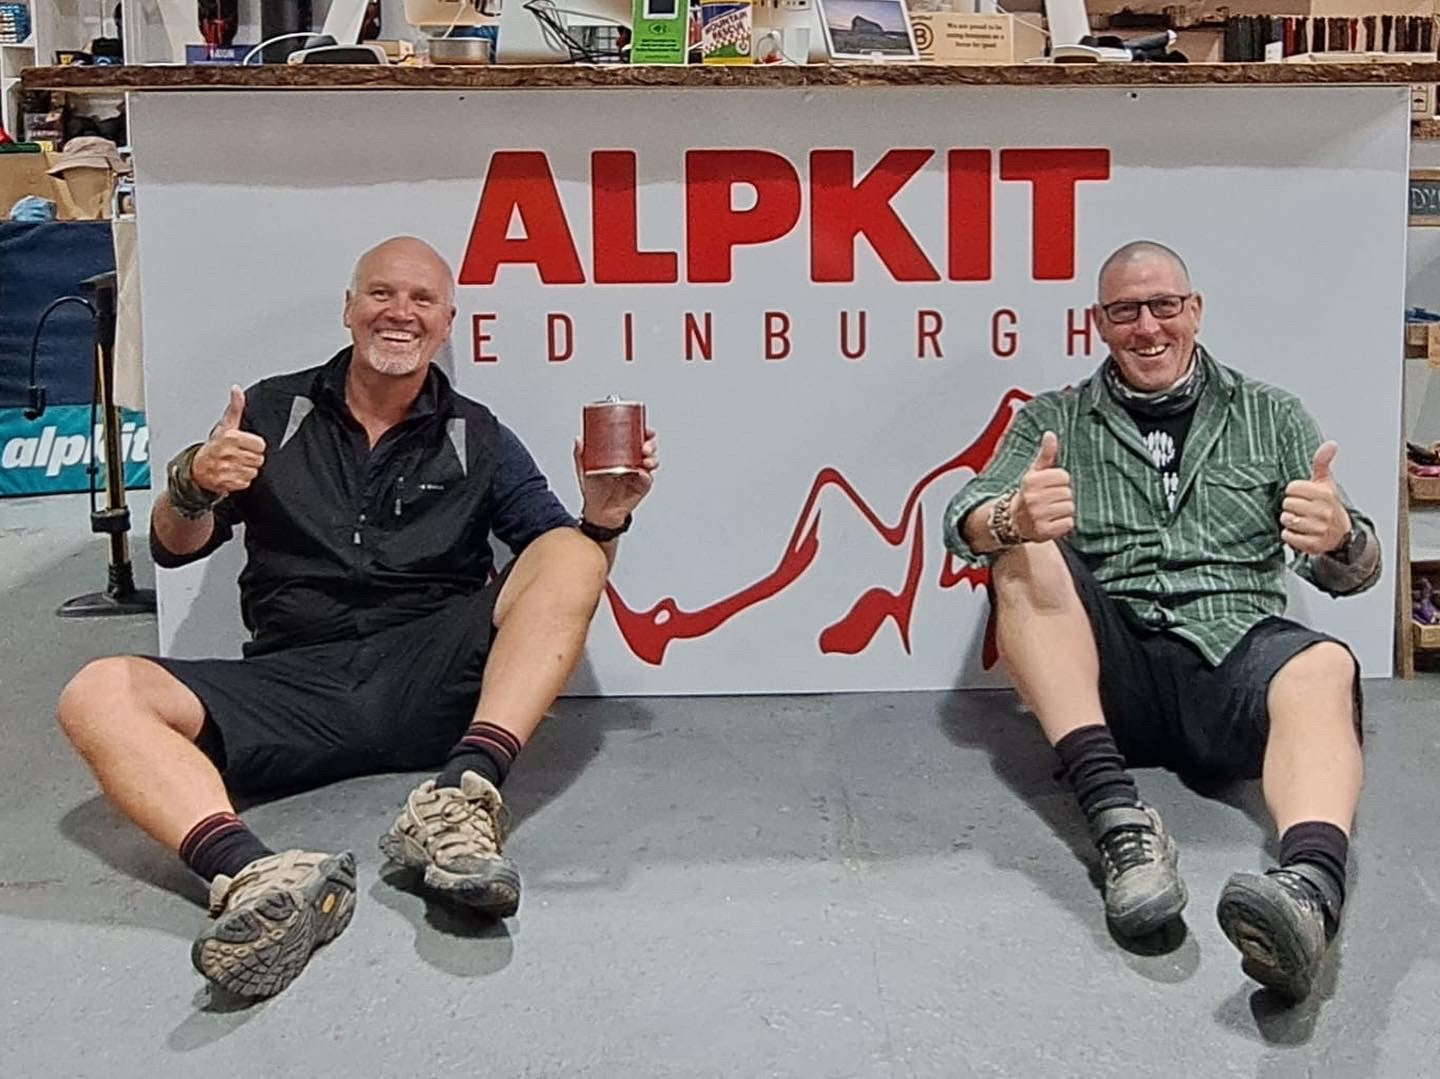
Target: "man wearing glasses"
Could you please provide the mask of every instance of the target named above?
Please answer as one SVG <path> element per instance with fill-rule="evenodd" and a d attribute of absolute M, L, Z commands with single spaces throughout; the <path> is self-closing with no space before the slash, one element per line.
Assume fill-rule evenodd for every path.
<path fill-rule="evenodd" d="M 1187 899 L 1175 844 L 1154 809 L 1142 803 L 1127 767 L 1162 766 L 1203 779 L 1259 778 L 1280 837 L 1279 865 L 1265 874 L 1235 873 L 1221 891 L 1217 914 L 1223 930 L 1242 953 L 1245 973 L 1292 1001 L 1304 998 L 1340 921 L 1350 831 L 1362 781 L 1358 666 L 1345 644 L 1284 618 L 1287 549 L 1300 576 L 1332 596 L 1360 593 L 1380 576 L 1380 551 L 1373 524 L 1347 502 L 1332 473 L 1336 452 L 1295 397 L 1220 365 L 1197 341 L 1203 304 L 1179 255 L 1162 245 L 1143 241 L 1122 246 L 1102 264 L 1093 315 L 1110 355 L 1094 374 L 1074 388 L 1042 394 L 1019 413 L 992 463 L 950 502 L 945 518 L 946 546 L 971 565 L 990 564 L 998 646 L 1018 691 L 1040 722 L 1089 823 L 1101 862 L 1106 913 L 1120 936 L 1144 937 L 1181 913 Z"/>

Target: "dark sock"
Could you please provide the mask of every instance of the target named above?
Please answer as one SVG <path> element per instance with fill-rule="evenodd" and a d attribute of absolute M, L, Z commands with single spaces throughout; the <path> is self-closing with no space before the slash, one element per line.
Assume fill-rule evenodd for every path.
<path fill-rule="evenodd" d="M 1100 810 L 1119 806 L 1138 806 L 1141 802 L 1133 779 L 1125 770 L 1125 762 L 1108 727 L 1102 724 L 1076 729 L 1065 736 L 1055 747 L 1064 774 L 1074 791 L 1083 813 L 1091 821 Z"/>
<path fill-rule="evenodd" d="M 234 813 L 222 812 L 206 817 L 190 830 L 180 844 L 179 856 L 197 875 L 208 882 L 222 874 L 233 877 L 252 861 L 274 853 Z"/>
<path fill-rule="evenodd" d="M 1279 859 L 1282 868 L 1298 862 L 1305 862 L 1323 871 L 1334 885 L 1340 904 L 1344 903 L 1349 840 L 1345 833 L 1332 823 L 1318 821 L 1307 821 L 1293 825 L 1281 836 Z M 1339 911 L 1331 912 L 1338 917 Z"/>
<path fill-rule="evenodd" d="M 488 722 L 477 722 L 472 725 L 450 753 L 445 766 L 436 779 L 436 787 L 459 787 L 464 770 L 474 771 L 499 788 L 523 745 L 511 732 Z"/>

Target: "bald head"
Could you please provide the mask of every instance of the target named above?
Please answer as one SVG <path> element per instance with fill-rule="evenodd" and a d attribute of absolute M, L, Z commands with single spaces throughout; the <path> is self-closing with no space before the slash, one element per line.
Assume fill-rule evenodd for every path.
<path fill-rule="evenodd" d="M 448 264 L 431 246 L 413 237 L 394 237 L 365 252 L 357 262 L 345 302 L 344 323 L 351 333 L 356 364 L 382 376 L 422 379 L 434 357 L 449 339 L 455 314 L 454 300 L 455 282 Z"/>
<path fill-rule="evenodd" d="M 1097 295 L 1100 303 L 1106 303 L 1115 298 L 1107 294 L 1107 285 L 1112 284 L 1115 278 L 1124 276 L 1124 271 L 1143 263 L 1159 261 L 1177 269 L 1187 293 L 1191 288 L 1188 270 L 1182 258 L 1172 249 L 1157 242 L 1146 240 L 1140 240 L 1127 243 L 1112 253 L 1101 266 L 1097 279 Z"/>
<path fill-rule="evenodd" d="M 431 245 L 413 236 L 396 236 L 388 239 L 373 247 L 360 256 L 355 265 L 350 284 L 350 292 L 356 292 L 368 271 L 377 265 L 385 265 L 394 260 L 399 260 L 435 273 L 445 284 L 445 303 L 453 306 L 454 296 L 454 279 L 448 263 Z"/>

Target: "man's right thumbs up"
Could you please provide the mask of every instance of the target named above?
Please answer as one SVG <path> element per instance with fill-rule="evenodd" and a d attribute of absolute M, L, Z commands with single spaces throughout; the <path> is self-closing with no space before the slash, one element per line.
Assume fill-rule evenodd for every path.
<path fill-rule="evenodd" d="M 1054 468 L 1059 461 L 1059 444 L 1057 435 L 1053 432 L 1047 430 L 1042 437 L 1040 449 L 1031 467 L 1031 472 Z"/>
<path fill-rule="evenodd" d="M 1012 515 L 1021 538 L 1029 542 L 1045 542 L 1059 539 L 1073 531 L 1075 524 L 1075 506 L 1070 474 L 1058 465 L 1060 453 L 1059 439 L 1053 431 L 1047 431 L 1043 434 L 1039 450 L 1029 470 L 1022 479 L 1012 507 Z"/>
<path fill-rule="evenodd" d="M 225 496 L 249 487 L 263 465 L 267 445 L 260 435 L 242 429 L 246 400 L 243 388 L 232 385 L 226 409 L 208 439 L 194 455 L 191 466 L 191 481 L 204 491 L 217 496 Z"/>
<path fill-rule="evenodd" d="M 232 385 L 229 392 L 229 401 L 216 430 L 238 430 L 243 416 L 245 404 L 245 394 L 241 387 Z"/>

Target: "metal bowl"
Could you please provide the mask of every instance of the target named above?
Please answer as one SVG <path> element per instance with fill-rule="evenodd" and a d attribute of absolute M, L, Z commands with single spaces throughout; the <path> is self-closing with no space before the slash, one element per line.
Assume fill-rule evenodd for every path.
<path fill-rule="evenodd" d="M 487 65 L 492 63 L 492 42 L 490 38 L 478 37 L 444 37 L 429 39 L 429 56 L 431 64 L 444 65 Z"/>

